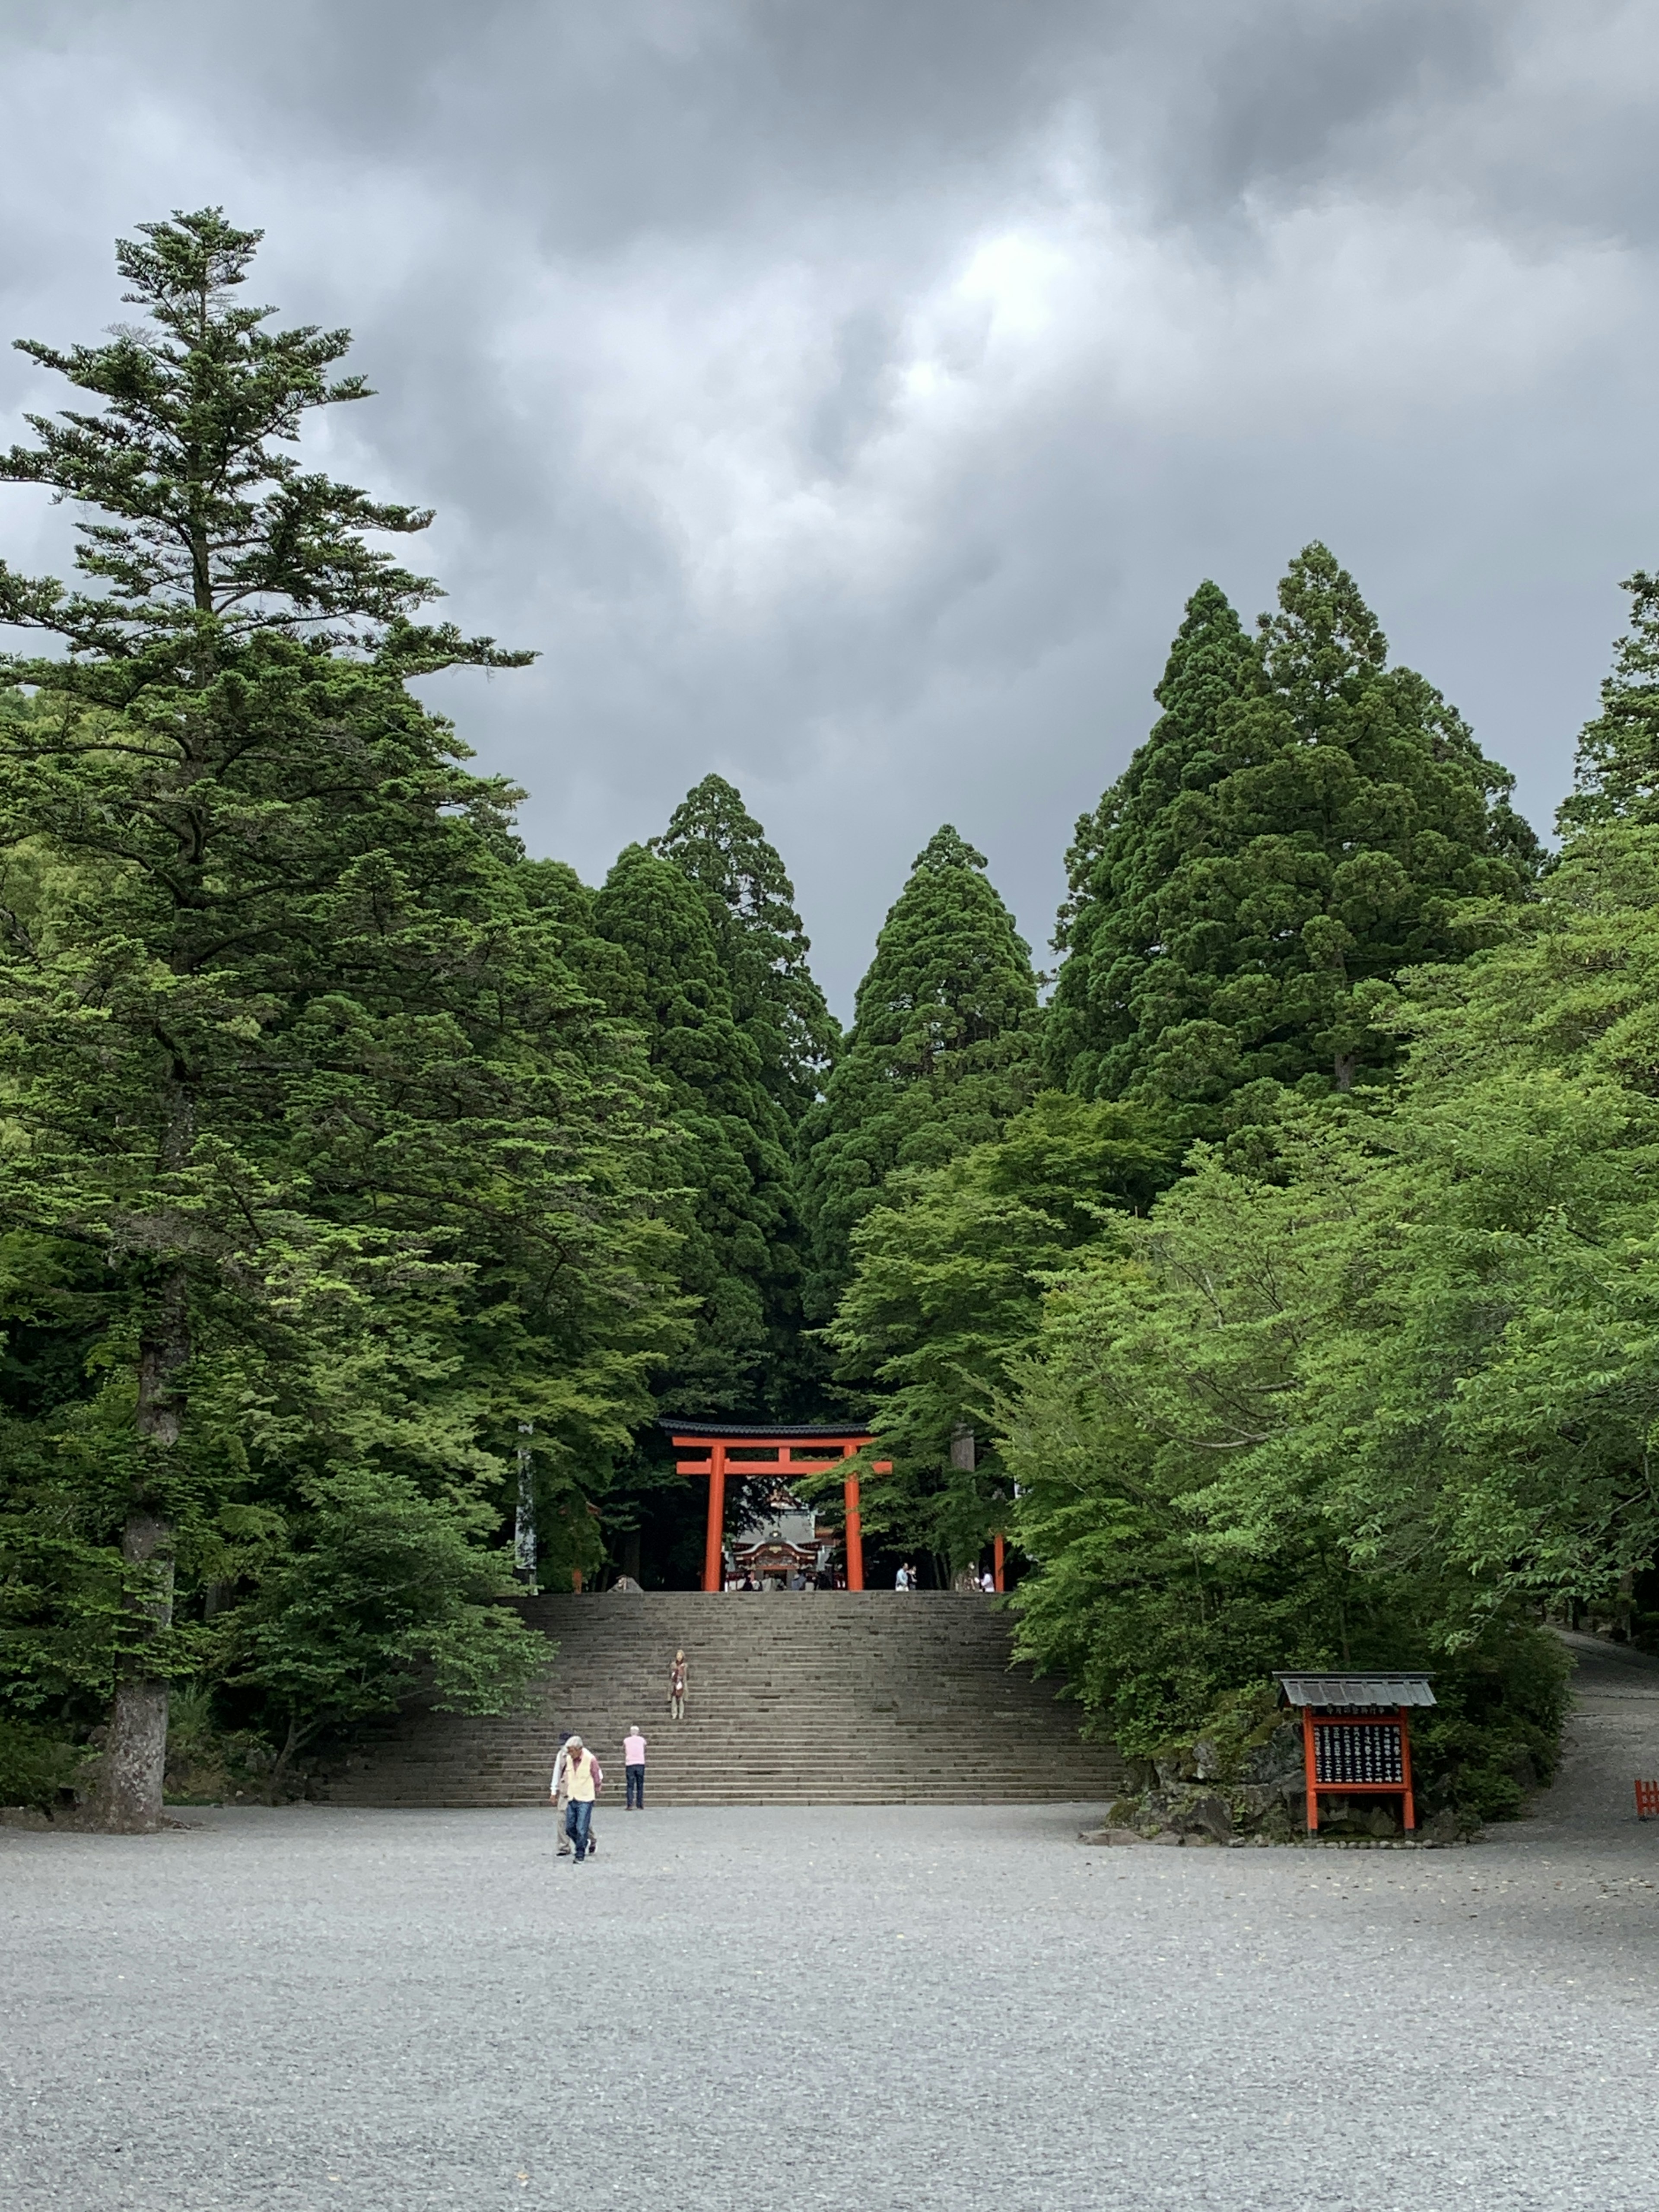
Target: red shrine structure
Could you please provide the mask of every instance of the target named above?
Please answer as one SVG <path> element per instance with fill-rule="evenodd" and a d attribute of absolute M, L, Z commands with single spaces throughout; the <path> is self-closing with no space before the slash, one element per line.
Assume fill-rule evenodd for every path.
<path fill-rule="evenodd" d="M 1315 1835 L 1320 1828 L 1320 1795 L 1349 1797 L 1382 1795 L 1401 1798 L 1402 1828 L 1410 1834 L 1416 1826 L 1408 1708 L 1436 1705 L 1427 1674 L 1281 1672 L 1275 1675 L 1286 1704 L 1299 1711 L 1303 1727 L 1307 1832 Z"/>
<path fill-rule="evenodd" d="M 792 1475 L 824 1473 L 840 1462 L 848 1461 L 875 1441 L 866 1431 L 811 1425 L 756 1426 L 662 1421 L 677 1450 L 697 1455 L 677 1461 L 678 1473 L 708 1478 L 703 1590 L 718 1593 L 723 1587 L 725 1485 L 728 1473 L 744 1479 L 772 1475 L 787 1488 Z M 850 1470 L 844 1478 L 846 1577 L 848 1590 L 864 1589 L 859 1475 Z M 891 1473 L 891 1462 L 876 1462 L 869 1470 L 875 1474 Z"/>

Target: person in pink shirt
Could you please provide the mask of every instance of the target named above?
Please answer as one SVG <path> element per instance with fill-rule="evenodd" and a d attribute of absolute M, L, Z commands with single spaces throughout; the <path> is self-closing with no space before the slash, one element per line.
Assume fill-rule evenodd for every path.
<path fill-rule="evenodd" d="M 625 1809 L 644 1809 L 645 1765 L 647 1741 L 635 1723 L 625 1737 L 623 1744 L 626 1784 Z"/>

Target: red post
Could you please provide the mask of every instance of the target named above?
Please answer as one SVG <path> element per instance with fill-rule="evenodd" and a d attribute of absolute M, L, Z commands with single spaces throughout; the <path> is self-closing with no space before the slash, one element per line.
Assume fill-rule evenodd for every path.
<path fill-rule="evenodd" d="M 720 1592 L 723 1584 L 723 1538 L 726 1446 L 718 1441 L 710 1446 L 709 1482 L 703 1588 L 706 1592 Z"/>
<path fill-rule="evenodd" d="M 1316 1747 L 1314 1716 L 1310 1708 L 1304 1707 L 1303 1713 L 1304 1747 L 1304 1774 L 1307 1800 L 1306 1826 L 1309 1833 L 1317 1832 L 1319 1824 Z"/>
<path fill-rule="evenodd" d="M 993 1537 L 994 1556 L 993 1568 L 994 1587 L 996 1593 L 1002 1593 L 1005 1588 L 1005 1540 L 1002 1532 L 996 1532 Z"/>
<path fill-rule="evenodd" d="M 865 1589 L 860 1507 L 860 1486 L 857 1474 L 849 1474 L 844 1479 L 845 1539 L 848 1590 L 861 1591 Z M 856 1448 L 849 1445 L 844 1449 L 843 1458 L 851 1458 Z"/>
<path fill-rule="evenodd" d="M 1403 1797 L 1403 1829 L 1408 1832 L 1413 1832 L 1415 1826 L 1415 1812 L 1409 1741 L 1409 1724 L 1407 1710 L 1401 1706 L 1398 1711 L 1401 1752 L 1401 1771 L 1404 1786 Z"/>

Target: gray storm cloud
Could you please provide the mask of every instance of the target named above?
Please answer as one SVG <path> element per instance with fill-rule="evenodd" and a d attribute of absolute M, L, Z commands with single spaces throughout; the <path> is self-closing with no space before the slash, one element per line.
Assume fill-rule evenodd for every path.
<path fill-rule="evenodd" d="M 1035 944 L 1047 940 L 1071 827 L 1147 729 L 1154 684 L 1186 594 L 1207 574 L 1253 613 L 1297 547 L 1318 535 L 1356 572 L 1395 648 L 1459 702 L 1547 823 L 1622 616 L 1618 579 L 1659 557 L 1648 384 L 1656 333 L 1651 131 L 1659 29 L 1634 5 L 992 4 L 535 4 L 173 5 L 0 9 L 9 126 L 0 331 L 66 340 L 118 319 L 110 240 L 146 217 L 211 200 L 269 232 L 260 283 L 289 319 L 349 323 L 379 398 L 329 429 L 331 466 L 441 510 L 428 549 L 458 620 L 541 652 L 532 672 L 434 687 L 483 761 L 526 786 L 526 836 L 595 877 L 710 767 L 738 781 L 795 871 L 822 975 L 843 1009 L 911 856 L 945 817 L 981 844 Z M 15 491 L 0 507 L 0 550 L 17 563 L 58 562 L 63 520 Z M 57 397 L 20 356 L 0 356 L 0 428 Z"/>

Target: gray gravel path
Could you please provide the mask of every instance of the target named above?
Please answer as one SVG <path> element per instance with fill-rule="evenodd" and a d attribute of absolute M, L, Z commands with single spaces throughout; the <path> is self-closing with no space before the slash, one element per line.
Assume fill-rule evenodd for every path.
<path fill-rule="evenodd" d="M 237 1811 L 200 1814 L 191 1831 L 139 1840 L 0 1832 L 0 2202 L 22 2211 L 238 2212 L 240 2208 L 571 2206 L 686 2212 L 798 2207 L 1060 2212 L 1109 2206 L 1226 2212 L 1375 2212 L 1460 2206 L 1648 2212 L 1659 2203 L 1659 1829 L 1631 1818 L 1631 1775 L 1659 1771 L 1659 1674 L 1590 1653 L 1571 1773 L 1534 1819 L 1472 1849 L 1429 1853 L 1085 1849 L 1075 1841 L 1082 1810 L 1000 1808 L 602 1812 L 603 1853 L 587 1868 L 556 1861 L 545 1814 Z"/>

